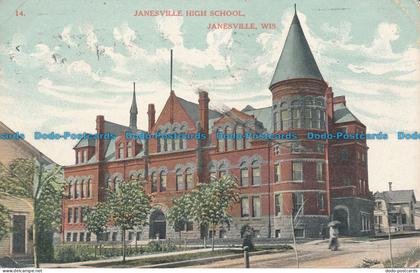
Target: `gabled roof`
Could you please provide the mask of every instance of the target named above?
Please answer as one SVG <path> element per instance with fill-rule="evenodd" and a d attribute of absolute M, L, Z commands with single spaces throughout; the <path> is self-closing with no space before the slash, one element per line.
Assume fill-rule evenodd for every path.
<path fill-rule="evenodd" d="M 272 108 L 271 106 L 262 108 L 256 109 L 249 105 L 244 109 L 241 111 L 249 115 L 254 115 L 256 119 L 262 123 L 264 128 L 268 131 L 266 132 L 271 132 L 273 131 L 272 124 Z M 253 110 L 248 110 L 248 109 L 252 109 Z"/>
<path fill-rule="evenodd" d="M 333 119 L 334 123 L 343 123 L 347 122 L 356 121 L 361 123 L 355 115 L 342 103 L 337 103 L 339 104 L 334 104 L 334 117 Z"/>
<path fill-rule="evenodd" d="M 379 192 L 375 193 L 375 197 L 378 198 L 383 198 L 386 202 L 391 203 L 408 203 L 412 201 L 416 202 L 415 195 L 413 190 L 395 190 L 397 191 L 392 190 L 394 191 L 389 191 Z"/>
<path fill-rule="evenodd" d="M 323 79 L 306 39 L 297 15 L 295 12 L 285 43 L 271 82 L 270 85 L 271 86 L 281 81 L 298 78 L 312 78 L 322 80 Z"/>
<path fill-rule="evenodd" d="M 177 98 L 181 105 L 190 117 L 194 122 L 195 124 L 198 120 L 199 122 L 199 105 L 195 103 L 188 101 L 177 96 Z M 209 119 L 214 119 L 219 117 L 223 115 L 222 114 L 214 110 L 210 110 L 209 108 Z"/>

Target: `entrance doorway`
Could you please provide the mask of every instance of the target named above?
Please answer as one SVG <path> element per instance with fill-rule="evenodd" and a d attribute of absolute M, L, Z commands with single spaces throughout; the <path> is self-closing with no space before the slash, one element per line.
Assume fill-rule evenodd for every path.
<path fill-rule="evenodd" d="M 151 214 L 150 218 L 149 233 L 149 238 L 152 239 L 166 239 L 166 218 L 163 212 L 159 209 L 155 209 Z"/>
<path fill-rule="evenodd" d="M 22 215 L 13 215 L 13 226 L 12 247 L 12 254 L 17 255 L 21 254 L 25 254 L 26 246 L 26 216 Z"/>
<path fill-rule="evenodd" d="M 340 226 L 339 224 L 338 226 L 339 234 L 342 235 L 349 235 L 349 222 L 348 224 L 349 215 L 347 210 L 343 208 L 335 208 L 333 214 L 333 220 L 336 220 L 341 222 Z"/>

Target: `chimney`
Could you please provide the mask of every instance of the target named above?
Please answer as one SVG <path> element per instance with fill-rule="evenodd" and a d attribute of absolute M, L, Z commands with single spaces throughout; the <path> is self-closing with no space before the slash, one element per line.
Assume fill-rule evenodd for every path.
<path fill-rule="evenodd" d="M 389 191 L 392 191 L 392 182 L 388 182 L 389 186 Z"/>
<path fill-rule="evenodd" d="M 209 102 L 210 100 L 206 91 L 199 91 L 199 101 L 198 99 L 199 105 L 199 113 L 200 123 L 202 128 L 202 132 L 206 134 L 207 138 L 208 137 L 209 129 Z"/>
<path fill-rule="evenodd" d="M 337 96 L 339 97 L 335 97 L 333 98 L 333 102 L 334 104 L 338 104 L 340 103 L 344 104 L 345 107 L 346 105 L 346 101 L 345 96 Z"/>
<path fill-rule="evenodd" d="M 105 160 L 104 159 L 104 140 L 103 135 L 101 136 L 103 137 L 98 137 L 96 140 L 95 155 L 97 162 Z M 104 134 L 105 133 L 104 124 L 104 116 L 102 115 L 98 115 L 96 118 L 96 129 L 98 136 L 100 135 L 98 134 Z"/>
<path fill-rule="evenodd" d="M 148 117 L 148 132 L 151 133 L 153 126 L 154 128 L 155 122 L 155 108 L 154 104 L 149 104 L 148 107 L 148 113 L 147 111 Z"/>

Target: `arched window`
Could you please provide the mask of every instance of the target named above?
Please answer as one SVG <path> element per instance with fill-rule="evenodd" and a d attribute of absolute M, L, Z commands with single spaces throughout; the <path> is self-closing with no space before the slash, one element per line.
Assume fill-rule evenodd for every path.
<path fill-rule="evenodd" d="M 223 162 L 224 163 L 220 164 L 219 169 L 219 178 L 222 178 L 227 175 L 227 165 Z"/>
<path fill-rule="evenodd" d="M 80 182 L 77 180 L 76 179 L 74 190 L 74 198 L 76 199 L 80 197 Z"/>
<path fill-rule="evenodd" d="M 155 172 L 154 171 L 151 175 L 151 192 L 157 192 L 157 176 Z"/>
<path fill-rule="evenodd" d="M 82 179 L 80 185 L 81 191 L 80 189 L 81 197 L 81 198 L 85 198 L 86 194 L 85 193 L 85 186 L 86 184 L 84 179 Z"/>
<path fill-rule="evenodd" d="M 181 191 L 185 189 L 184 175 L 183 174 L 181 171 L 181 169 L 177 169 L 176 172 L 176 189 L 177 191 Z"/>
<path fill-rule="evenodd" d="M 312 128 L 320 129 L 321 127 L 320 120 L 321 122 L 321 110 L 319 109 L 313 109 L 312 112 Z"/>
<path fill-rule="evenodd" d="M 278 113 L 277 112 L 273 112 L 273 130 L 276 131 L 277 131 L 277 117 Z"/>
<path fill-rule="evenodd" d="M 160 174 L 160 192 L 164 192 L 166 191 L 167 183 L 167 173 L 166 175 L 165 171 L 161 171 Z"/>
<path fill-rule="evenodd" d="M 244 147 L 244 137 L 243 128 L 242 126 L 238 126 L 237 128 L 236 126 L 236 149 L 239 150 L 243 149 Z"/>
<path fill-rule="evenodd" d="M 164 145 L 163 150 L 164 152 L 168 151 L 168 137 L 167 139 L 168 130 L 167 130 L 164 132 L 165 136 L 163 139 L 164 144 L 162 145 Z"/>
<path fill-rule="evenodd" d="M 132 141 L 129 141 L 127 144 L 127 157 L 129 158 L 133 157 L 133 152 L 132 147 L 133 149 L 133 145 Z"/>
<path fill-rule="evenodd" d="M 261 179 L 260 175 L 261 171 L 260 169 L 259 162 L 256 160 L 255 159 L 252 163 L 252 169 L 251 167 L 252 175 L 252 185 L 260 185 L 261 183 Z"/>
<path fill-rule="evenodd" d="M 280 113 L 281 123 L 281 130 L 288 130 L 290 127 L 289 113 L 287 109 L 283 110 L 282 109 Z"/>
<path fill-rule="evenodd" d="M 192 168 L 187 168 L 185 171 L 185 177 L 186 185 L 185 185 L 187 190 L 192 189 L 193 187 L 193 173 L 191 169 Z"/>
<path fill-rule="evenodd" d="M 248 180 L 249 174 L 247 164 L 246 162 L 242 162 L 240 165 L 240 185 L 243 186 L 248 186 Z"/>
<path fill-rule="evenodd" d="M 231 151 L 234 150 L 234 145 L 233 132 L 232 128 L 228 126 L 229 127 L 226 127 L 227 144 L 227 151 Z"/>
<path fill-rule="evenodd" d="M 87 183 L 86 187 L 87 185 L 86 197 L 89 198 L 92 196 L 92 182 L 90 178 L 87 182 Z"/>
<path fill-rule="evenodd" d="M 161 138 L 162 140 L 161 136 L 160 136 L 158 137 L 157 138 L 157 152 L 161 152 Z M 158 135 L 160 135 L 160 133 L 162 132 L 158 131 L 157 134 Z"/>
<path fill-rule="evenodd" d="M 225 151 L 225 147 L 224 134 L 222 130 L 220 129 L 218 129 L 216 134 L 217 142 L 218 151 L 220 152 L 224 152 Z"/>
<path fill-rule="evenodd" d="M 300 103 L 297 101 L 293 101 L 292 104 L 292 128 L 300 128 L 302 127 L 301 120 L 301 114 Z"/>
<path fill-rule="evenodd" d="M 122 142 L 121 141 L 118 147 L 118 159 L 122 159 L 124 155 L 124 143 Z"/>
<path fill-rule="evenodd" d="M 74 191 L 73 186 L 74 184 L 71 180 L 68 184 L 68 197 L 69 199 L 73 199 L 74 197 Z"/>

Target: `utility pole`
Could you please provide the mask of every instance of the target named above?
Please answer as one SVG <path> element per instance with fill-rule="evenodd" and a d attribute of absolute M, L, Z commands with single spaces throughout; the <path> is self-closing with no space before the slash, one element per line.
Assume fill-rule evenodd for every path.
<path fill-rule="evenodd" d="M 388 214 L 388 232 L 389 248 L 390 260 L 391 264 L 391 268 L 395 267 L 394 266 L 393 262 L 392 249 L 391 232 L 390 218 Z"/>

